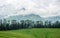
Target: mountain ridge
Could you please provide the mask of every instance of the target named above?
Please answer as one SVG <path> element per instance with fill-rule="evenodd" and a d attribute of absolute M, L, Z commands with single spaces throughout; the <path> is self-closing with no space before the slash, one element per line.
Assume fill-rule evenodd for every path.
<path fill-rule="evenodd" d="M 60 16 L 55 16 L 44 18 L 36 14 L 29 14 L 25 15 L 20 15 L 10 16 L 7 18 L 4 19 L 12 20 L 28 20 L 37 21 L 41 21 L 39 20 L 43 21 L 47 21 L 46 20 L 54 22 L 58 20 L 59 22 L 60 20 Z M 2 18 L 3 19 L 5 18 L 2 16 L 0 16 L 0 20 Z"/>
<path fill-rule="evenodd" d="M 24 15 L 23 17 L 23 15 L 11 16 L 6 19 L 10 19 L 11 21 L 11 19 L 16 20 L 28 20 L 37 21 L 42 20 L 42 17 L 38 16 L 40 15 L 32 14 L 27 14 L 29 15 Z"/>

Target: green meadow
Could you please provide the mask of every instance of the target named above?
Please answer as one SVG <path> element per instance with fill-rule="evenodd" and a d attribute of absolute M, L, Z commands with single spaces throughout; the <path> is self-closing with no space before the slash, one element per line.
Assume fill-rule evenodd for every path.
<path fill-rule="evenodd" d="M 60 29 L 58 28 L 33 28 L 31 29 L 24 29 L 16 30 L 4 31 L 0 31 L 0 38 L 60 38 Z"/>

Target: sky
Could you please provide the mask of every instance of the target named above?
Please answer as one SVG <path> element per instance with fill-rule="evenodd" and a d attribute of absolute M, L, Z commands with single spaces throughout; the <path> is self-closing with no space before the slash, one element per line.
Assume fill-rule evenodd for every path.
<path fill-rule="evenodd" d="M 10 16 L 17 15 L 21 15 L 32 14 L 30 13 L 35 14 L 36 14 L 42 17 L 46 17 L 55 16 L 59 16 L 60 14 L 60 0 L 0 0 L 0 16 Z"/>

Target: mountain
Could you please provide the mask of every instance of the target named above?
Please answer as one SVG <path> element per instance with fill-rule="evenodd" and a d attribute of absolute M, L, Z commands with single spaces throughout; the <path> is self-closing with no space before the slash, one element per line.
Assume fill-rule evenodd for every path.
<path fill-rule="evenodd" d="M 53 16 L 51 17 L 45 18 L 45 20 L 52 21 L 53 22 L 60 21 L 60 16 Z"/>
<path fill-rule="evenodd" d="M 43 18 L 38 15 L 34 14 L 30 14 L 26 15 L 23 15 L 25 16 L 21 15 L 11 16 L 6 19 L 15 20 L 27 20 L 38 21 L 42 20 Z"/>
<path fill-rule="evenodd" d="M 0 14 L 0 19 L 3 19 L 5 17 L 1 15 Z"/>
<path fill-rule="evenodd" d="M 4 19 L 11 20 L 27 20 L 38 21 L 43 20 L 41 21 L 46 21 L 47 20 L 52 22 L 56 22 L 57 20 L 60 21 L 60 16 L 55 16 L 44 18 L 40 17 L 39 15 L 33 14 L 30 14 L 26 15 L 22 15 L 10 16 L 7 18 Z M 4 17 L 5 16 L 0 16 L 0 19 L 3 19 Z"/>

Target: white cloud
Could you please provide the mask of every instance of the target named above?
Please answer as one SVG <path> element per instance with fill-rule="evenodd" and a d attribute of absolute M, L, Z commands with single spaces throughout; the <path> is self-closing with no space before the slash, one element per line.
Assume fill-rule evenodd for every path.
<path fill-rule="evenodd" d="M 17 15 L 15 14 L 20 15 L 25 14 L 23 15 L 28 14 L 32 13 L 37 14 L 43 17 L 47 17 L 56 15 L 60 15 L 60 4 L 59 0 L 0 0 L 0 15 Z M 22 8 L 25 8 L 27 10 L 22 10 Z"/>

